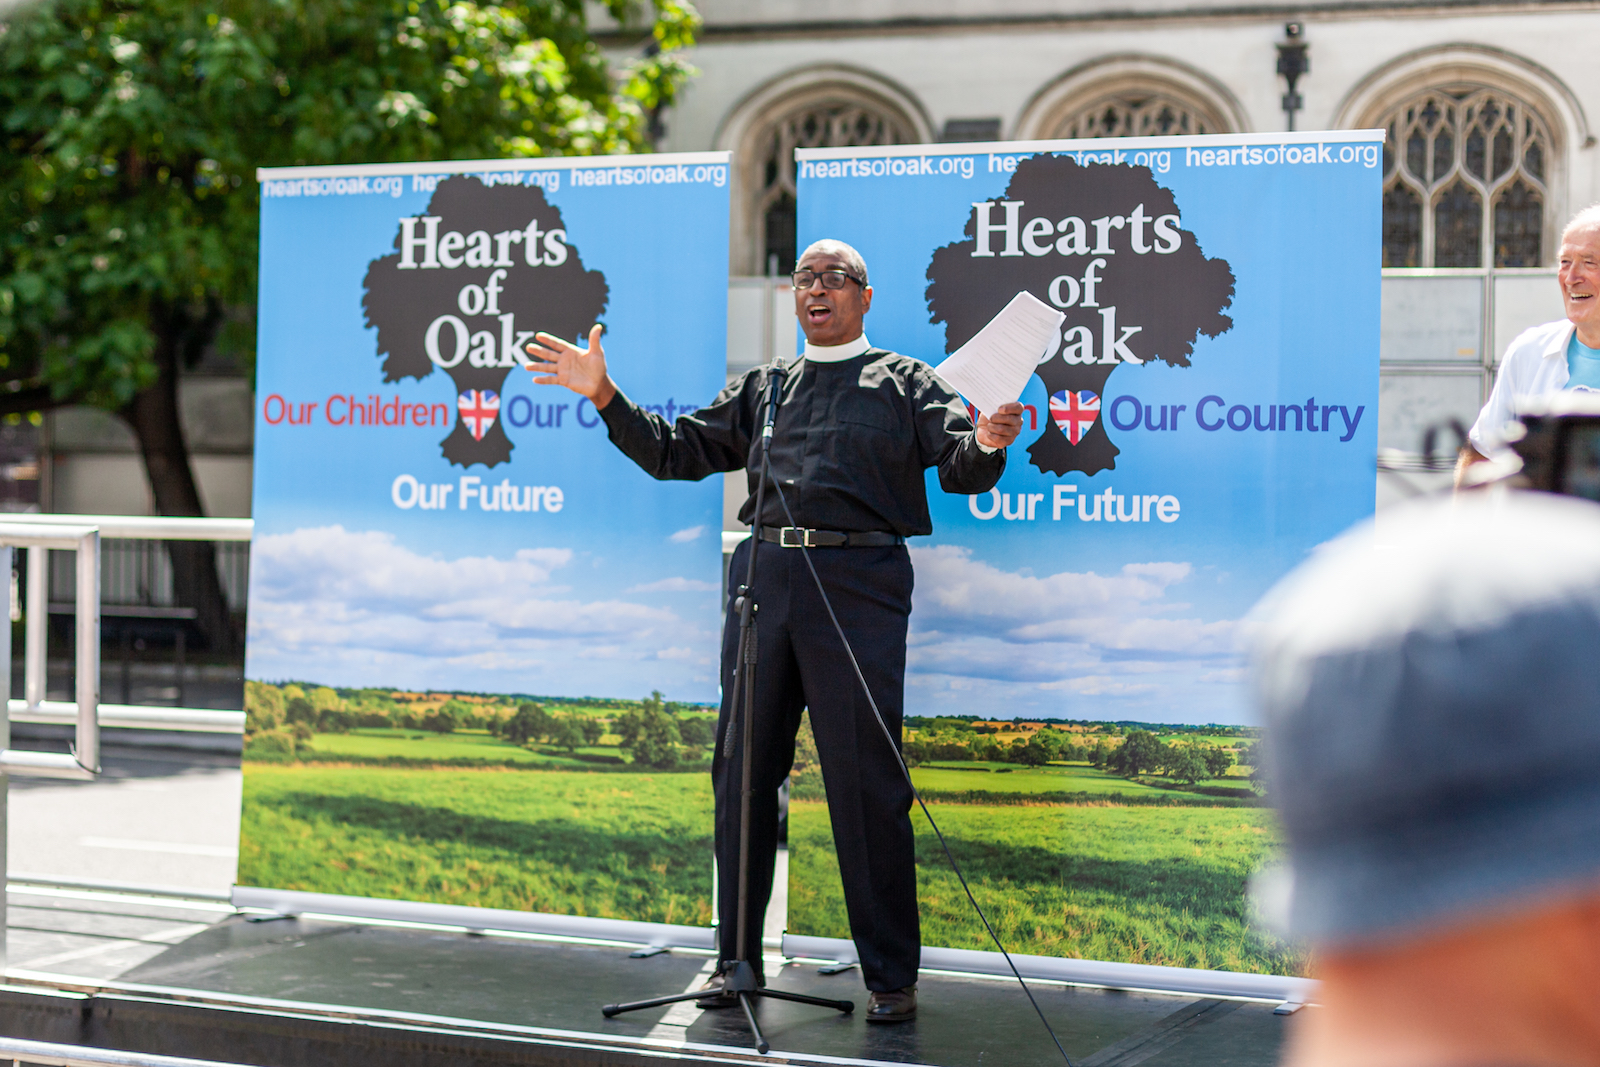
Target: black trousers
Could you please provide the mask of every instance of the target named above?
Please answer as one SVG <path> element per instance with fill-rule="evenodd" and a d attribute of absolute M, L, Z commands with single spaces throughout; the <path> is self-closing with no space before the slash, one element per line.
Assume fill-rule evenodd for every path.
<path fill-rule="evenodd" d="M 913 836 L 909 814 L 913 798 L 893 751 L 863 694 L 799 550 L 760 544 L 755 585 L 759 662 L 755 674 L 755 711 L 746 956 L 760 975 L 762 921 L 771 895 L 778 826 L 778 789 L 792 768 L 796 734 L 803 709 L 809 710 L 820 758 L 848 914 L 867 989 L 886 992 L 914 984 L 921 959 Z M 907 549 L 897 546 L 877 548 L 818 548 L 810 553 L 897 748 L 902 726 L 904 672 L 913 575 Z M 729 573 L 730 592 L 722 655 L 723 698 L 713 770 L 721 956 L 731 960 L 738 955 L 737 917 L 742 738 L 737 737 L 732 759 L 723 758 L 723 739 L 743 708 L 734 704 L 733 674 L 737 655 L 739 622 L 731 593 L 744 582 L 753 538 L 736 548 Z"/>

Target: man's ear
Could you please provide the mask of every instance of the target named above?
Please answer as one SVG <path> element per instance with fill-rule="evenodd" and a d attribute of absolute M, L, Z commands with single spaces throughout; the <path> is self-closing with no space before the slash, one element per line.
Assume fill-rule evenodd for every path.
<path fill-rule="evenodd" d="M 872 301 L 873 290 L 871 286 L 863 286 L 861 291 L 862 299 L 862 308 L 863 314 L 867 313 L 870 309 Z"/>

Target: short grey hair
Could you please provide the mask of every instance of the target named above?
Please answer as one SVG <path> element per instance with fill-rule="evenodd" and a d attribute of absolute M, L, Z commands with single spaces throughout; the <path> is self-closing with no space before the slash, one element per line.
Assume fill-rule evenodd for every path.
<path fill-rule="evenodd" d="M 814 242 L 803 251 L 796 262 L 800 262 L 813 253 L 836 256 L 844 260 L 845 264 L 860 280 L 863 286 L 868 285 L 868 272 L 863 258 L 853 246 L 835 239 L 823 239 Z"/>
<path fill-rule="evenodd" d="M 1563 244 L 1570 235 L 1578 231 L 1595 230 L 1600 230 L 1600 203 L 1595 203 L 1585 208 L 1576 213 L 1565 226 L 1560 235 L 1560 240 Z"/>

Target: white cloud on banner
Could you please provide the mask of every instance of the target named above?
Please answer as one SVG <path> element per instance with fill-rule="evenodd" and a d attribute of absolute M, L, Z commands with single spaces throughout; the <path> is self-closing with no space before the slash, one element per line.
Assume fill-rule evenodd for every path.
<path fill-rule="evenodd" d="M 1172 596 L 1195 570 L 1186 562 L 1150 562 L 1125 565 L 1115 573 L 1063 572 L 1045 576 L 1003 570 L 972 555 L 970 548 L 947 545 L 911 550 L 917 576 L 909 658 L 910 684 L 920 689 L 1002 693 L 1007 686 L 1015 699 L 1018 686 L 1064 699 L 1093 698 L 1140 702 L 1158 698 L 1181 678 L 1223 684 L 1234 682 L 1236 620 L 1209 621 L 1191 616 L 1192 606 Z"/>
<path fill-rule="evenodd" d="M 685 656 L 684 641 L 699 629 L 669 609 L 617 599 L 583 600 L 552 579 L 575 558 L 566 548 L 521 548 L 509 558 L 470 556 L 448 559 L 420 554 L 398 543 L 391 533 L 329 526 L 261 537 L 253 546 L 250 653 L 253 664 L 305 664 L 307 669 L 333 669 L 344 677 L 378 664 L 389 670 L 408 664 L 431 672 L 449 667 L 457 678 L 464 671 L 551 674 L 581 660 L 637 662 L 666 650 L 665 659 L 706 658 Z"/>
<path fill-rule="evenodd" d="M 719 590 L 719 584 L 712 582 L 682 577 L 672 577 L 642 584 L 629 588 L 628 593 L 678 592 L 706 592 Z"/>

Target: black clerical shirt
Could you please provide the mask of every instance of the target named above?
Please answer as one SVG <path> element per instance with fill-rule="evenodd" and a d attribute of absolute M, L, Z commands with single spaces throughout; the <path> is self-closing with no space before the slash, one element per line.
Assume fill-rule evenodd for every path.
<path fill-rule="evenodd" d="M 986 454 L 976 442 L 974 428 L 959 397 L 923 362 L 877 348 L 839 362 L 795 360 L 785 383 L 771 447 L 772 473 L 781 482 L 797 526 L 847 532 L 885 531 L 908 537 L 932 533 L 923 470 L 937 465 L 943 490 L 962 495 L 987 492 L 997 483 L 1006 463 L 1004 450 Z M 752 523 L 761 452 L 751 447 L 762 426 L 766 371 L 756 367 L 725 388 L 711 404 L 672 422 L 638 407 L 620 393 L 600 412 L 614 444 L 656 479 L 698 480 L 714 473 L 746 468 L 750 495 L 738 513 L 741 523 Z M 790 525 L 769 481 L 761 525 Z"/>

